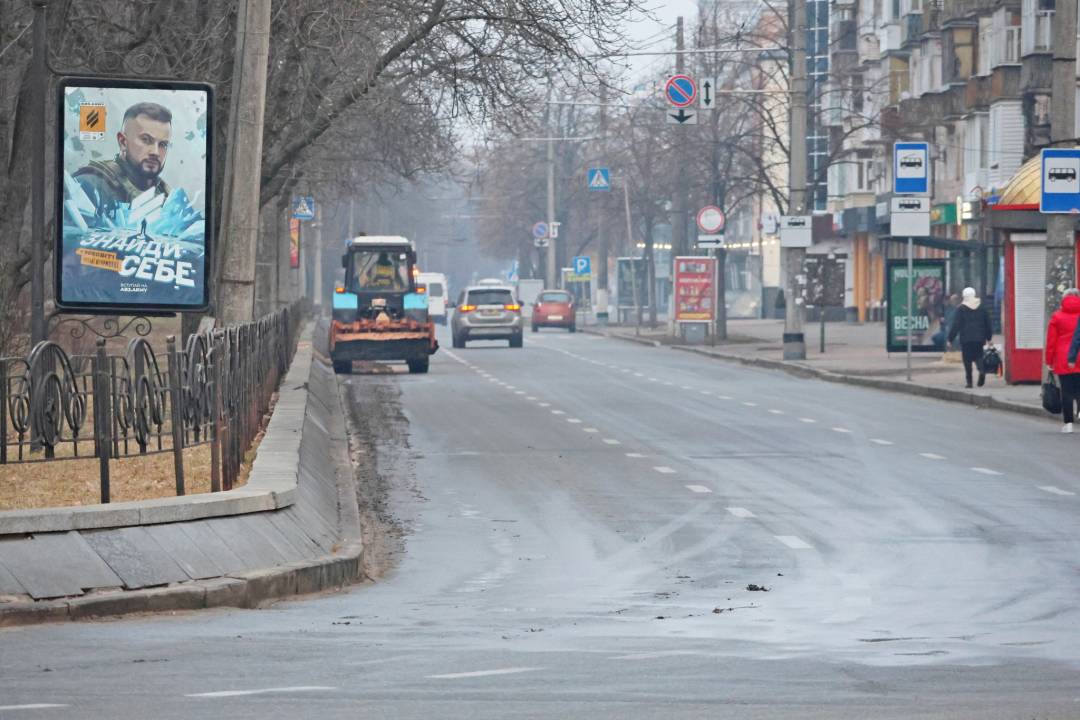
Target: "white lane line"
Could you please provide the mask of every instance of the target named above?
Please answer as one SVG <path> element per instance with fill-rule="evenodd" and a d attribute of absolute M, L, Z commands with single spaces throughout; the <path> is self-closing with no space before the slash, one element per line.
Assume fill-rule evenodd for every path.
<path fill-rule="evenodd" d="M 597 433 L 599 432 L 597 428 L 593 428 L 589 427 L 591 428 L 583 428 L 583 431 L 587 433 Z"/>
<path fill-rule="evenodd" d="M 560 410 L 553 410 L 550 412 L 554 415 L 565 415 L 565 412 Z"/>
<path fill-rule="evenodd" d="M 539 407 L 545 408 L 550 407 L 550 403 L 545 402 L 541 402 L 537 404 L 539 405 Z"/>
<path fill-rule="evenodd" d="M 800 422 L 801 422 L 809 424 L 814 424 L 817 422 L 815 419 L 803 417 L 799 418 Z"/>
<path fill-rule="evenodd" d="M 774 536 L 779 542 L 792 549 L 802 550 L 807 549 L 812 549 L 812 546 L 807 543 L 797 536 L 783 535 Z"/>
<path fill-rule="evenodd" d="M 634 376 L 637 377 L 644 377 L 644 374 L 642 373 L 634 373 Z"/>
<path fill-rule="evenodd" d="M 709 391 L 700 391 L 700 394 L 704 396 L 710 396 L 713 394 Z"/>
<path fill-rule="evenodd" d="M 843 434 L 850 434 L 852 431 L 849 429 L 842 427 L 834 427 L 830 428 L 835 432 Z"/>
<path fill-rule="evenodd" d="M 0 712 L 5 711 L 44 709 L 60 708 L 69 707 L 69 705 L 64 704 L 42 703 L 32 703 L 34 704 L 12 705 L 0 705 Z"/>
<path fill-rule="evenodd" d="M 287 693 L 307 692 L 333 691 L 339 689 L 336 687 L 324 686 L 293 686 L 291 687 L 283 687 L 246 690 L 231 690 L 190 694 L 185 695 L 185 697 L 198 698 L 215 698 Z"/>
<path fill-rule="evenodd" d="M 665 466 L 654 466 L 654 470 L 662 474 L 675 474 L 677 471 L 671 467 Z"/>
<path fill-rule="evenodd" d="M 666 386 L 674 386 L 674 383 L 670 381 L 665 381 L 663 384 Z"/>
<path fill-rule="evenodd" d="M 717 398 L 722 400 L 729 401 L 734 399 L 730 396 L 726 395 L 717 395 Z"/>
<path fill-rule="evenodd" d="M 887 440 L 878 438 L 871 438 L 868 440 L 872 443 L 883 446 L 890 446 L 895 444 L 891 441 Z"/>
<path fill-rule="evenodd" d="M 1073 496 L 1076 494 L 1073 492 L 1061 489 L 1055 486 L 1038 486 L 1038 489 L 1051 494 L 1062 496 Z"/>
<path fill-rule="evenodd" d="M 626 453 L 626 457 L 631 458 L 640 459 L 638 458 L 643 458 L 647 457 L 643 454 L 630 452 L 632 453 Z"/>
<path fill-rule="evenodd" d="M 971 470 L 977 473 L 993 476 L 998 476 L 1002 475 L 1002 473 L 989 468 L 979 467 L 972 467 Z"/>
<path fill-rule="evenodd" d="M 525 395 L 525 391 L 518 390 L 514 392 L 517 395 Z"/>
<path fill-rule="evenodd" d="M 758 404 L 754 402 L 745 401 L 741 403 L 743 404 L 742 405 L 749 407 L 757 407 Z"/>
<path fill-rule="evenodd" d="M 505 387 L 510 390 L 516 390 L 516 386 L 510 385 L 511 384 L 506 384 Z"/>
<path fill-rule="evenodd" d="M 628 661 L 657 659 L 671 657 L 695 655 L 701 655 L 702 653 L 695 651 L 672 650 L 674 651 L 662 651 L 639 653 L 610 657 L 609 660 L 626 660 Z"/>
<path fill-rule="evenodd" d="M 729 507 L 725 509 L 733 516 L 741 518 L 752 518 L 756 517 L 754 513 L 745 508 L 739 507 Z"/>
<path fill-rule="evenodd" d="M 508 668 L 467 672 L 432 675 L 427 676 L 428 679 L 462 679 L 515 674 L 542 670 L 544 668 L 534 667 L 517 667 L 515 668 Z"/>
<path fill-rule="evenodd" d="M 621 445 L 621 442 L 616 439 L 610 438 L 604 438 L 603 441 L 605 444 L 612 445 Z"/>
<path fill-rule="evenodd" d="M 783 415 L 787 414 L 783 411 L 778 409 L 769 409 L 768 412 L 775 415 Z"/>
<path fill-rule="evenodd" d="M 538 399 L 534 396 L 527 396 L 526 399 L 530 401 L 535 401 Z"/>
<path fill-rule="evenodd" d="M 681 386 L 679 387 L 683 390 L 691 390 L 691 387 L 687 386 Z"/>
<path fill-rule="evenodd" d="M 580 419 L 576 418 L 566 418 L 567 422 L 573 424 L 581 424 L 582 422 Z"/>
<path fill-rule="evenodd" d="M 712 493 L 712 490 L 707 487 L 700 485 L 686 485 L 686 488 L 695 493 L 703 494 Z"/>
<path fill-rule="evenodd" d="M 923 452 L 925 453 L 919 453 L 920 456 L 927 459 L 936 461 L 945 460 L 945 456 L 933 453 Z"/>
<path fill-rule="evenodd" d="M 653 382 L 655 383 L 660 381 L 658 379 L 654 377 L 650 377 L 649 379 L 648 377 L 649 382 Z"/>

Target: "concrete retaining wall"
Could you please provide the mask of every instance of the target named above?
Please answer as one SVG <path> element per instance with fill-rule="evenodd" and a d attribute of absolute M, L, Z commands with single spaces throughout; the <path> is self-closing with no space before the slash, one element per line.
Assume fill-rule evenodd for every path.
<path fill-rule="evenodd" d="M 313 360 L 310 340 L 302 339 L 254 463 L 247 490 L 275 497 L 275 504 L 254 513 L 238 498 L 234 515 L 210 517 L 199 515 L 208 496 L 190 496 L 169 502 L 174 516 L 158 524 L 0 535 L 0 626 L 145 611 L 223 606 L 251 607 L 269 599 L 339 587 L 362 578 L 360 527 L 341 405 L 334 373 L 321 360 Z"/>

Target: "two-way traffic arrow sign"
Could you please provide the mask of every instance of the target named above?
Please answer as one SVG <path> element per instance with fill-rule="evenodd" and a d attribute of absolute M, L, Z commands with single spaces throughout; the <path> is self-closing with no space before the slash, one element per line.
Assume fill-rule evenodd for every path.
<path fill-rule="evenodd" d="M 706 78 L 699 83 L 701 90 L 699 105 L 699 109 L 704 110 L 710 110 L 715 108 L 716 104 L 716 83 L 714 78 Z"/>

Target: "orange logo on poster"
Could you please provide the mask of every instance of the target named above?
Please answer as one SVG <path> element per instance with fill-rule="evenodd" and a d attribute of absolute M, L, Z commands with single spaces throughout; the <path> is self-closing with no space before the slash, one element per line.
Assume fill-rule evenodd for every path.
<path fill-rule="evenodd" d="M 98 103 L 81 103 L 79 106 L 79 132 L 85 137 L 104 137 L 106 125 L 106 108 L 104 104 Z"/>

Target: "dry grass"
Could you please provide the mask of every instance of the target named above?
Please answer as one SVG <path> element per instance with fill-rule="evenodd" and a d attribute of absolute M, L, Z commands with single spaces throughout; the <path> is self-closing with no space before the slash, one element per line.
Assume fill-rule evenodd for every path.
<path fill-rule="evenodd" d="M 89 458 L 0 465 L 0 509 L 24 509 L 98 504 L 100 497 L 100 489 L 97 458 Z M 110 460 L 110 490 L 112 503 L 175 496 L 175 487 L 172 452 Z M 208 444 L 183 450 L 186 495 L 210 492 L 211 451 Z M 246 471 L 237 481 L 236 487 L 246 482 Z"/>

